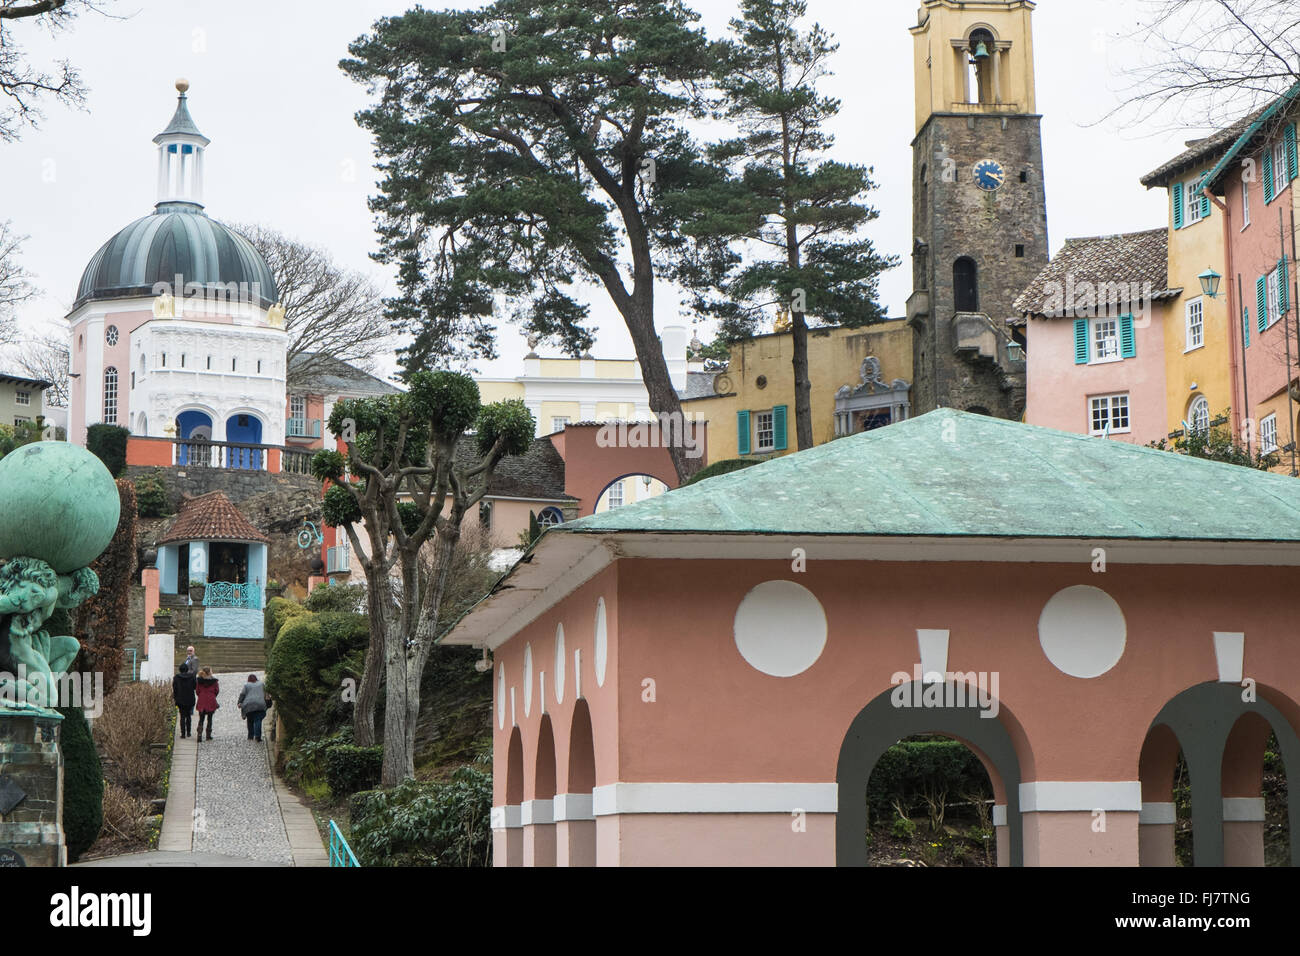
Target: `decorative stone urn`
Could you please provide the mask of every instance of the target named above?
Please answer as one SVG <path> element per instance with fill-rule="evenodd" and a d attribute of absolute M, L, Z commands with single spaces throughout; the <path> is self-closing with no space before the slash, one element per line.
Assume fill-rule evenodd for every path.
<path fill-rule="evenodd" d="M 206 595 L 206 584 L 201 582 L 198 583 L 190 582 L 188 589 L 190 600 L 193 605 L 202 605 Z"/>

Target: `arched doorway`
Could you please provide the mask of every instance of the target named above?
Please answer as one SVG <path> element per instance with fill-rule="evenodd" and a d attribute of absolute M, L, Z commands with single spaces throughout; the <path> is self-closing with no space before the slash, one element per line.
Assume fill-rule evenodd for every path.
<path fill-rule="evenodd" d="M 1013 866 L 1023 865 L 1022 826 L 1019 804 L 1020 764 L 1011 739 L 1000 717 L 986 718 L 968 687 L 945 681 L 941 700 L 967 702 L 969 706 L 899 706 L 894 702 L 897 694 L 905 700 L 924 700 L 921 690 L 911 681 L 879 695 L 860 712 L 851 723 L 841 748 L 837 769 L 838 803 L 836 822 L 836 861 L 839 866 L 866 866 L 869 861 L 866 841 L 867 825 L 867 795 L 872 771 L 884 753 L 901 740 L 919 734 L 934 734 L 958 740 L 978 756 L 989 776 L 996 803 L 993 823 L 998 830 L 999 860 Z"/>
<path fill-rule="evenodd" d="M 524 764 L 521 732 L 517 726 L 512 730 L 507 749 L 505 795 L 506 813 L 504 833 L 504 846 L 496 845 L 494 852 L 504 852 L 504 861 L 499 861 L 499 865 L 512 866 L 521 866 L 523 861 L 523 831 L 517 819 L 523 800 Z"/>
<path fill-rule="evenodd" d="M 556 866 L 556 831 L 553 814 L 553 804 L 556 793 L 556 756 L 553 730 L 549 715 L 543 714 L 540 723 L 534 774 L 534 798 L 531 802 L 530 811 L 524 814 L 525 835 L 524 844 L 524 866 L 551 867 Z"/>
<path fill-rule="evenodd" d="M 597 499 L 594 513 L 599 513 L 658 496 L 669 490 L 669 484 L 649 474 L 629 474 L 615 479 L 604 487 Z"/>
<path fill-rule="evenodd" d="M 570 732 L 568 773 L 566 783 L 566 820 L 557 824 L 558 864 L 572 866 L 595 866 L 597 861 L 597 830 L 592 807 L 595 777 L 594 735 L 589 706 L 583 698 L 576 702 Z"/>
<path fill-rule="evenodd" d="M 236 446 L 255 446 L 262 444 L 263 432 L 262 422 L 257 416 L 250 413 L 237 413 L 229 417 L 226 422 L 226 441 Z M 263 466 L 263 449 L 253 447 L 232 447 L 227 449 L 227 465 L 232 468 L 260 470 Z"/>
<path fill-rule="evenodd" d="M 203 410 L 191 409 L 180 412 L 176 417 L 176 437 L 185 443 L 177 445 L 177 463 L 181 465 L 194 464 L 209 464 L 212 449 L 207 445 L 213 440 L 213 418 Z"/>

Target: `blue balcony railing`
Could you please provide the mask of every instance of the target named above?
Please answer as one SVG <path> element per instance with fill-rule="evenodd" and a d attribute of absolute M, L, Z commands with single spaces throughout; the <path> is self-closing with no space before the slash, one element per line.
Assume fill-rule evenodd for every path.
<path fill-rule="evenodd" d="M 340 831 L 335 821 L 331 819 L 329 823 L 329 867 L 359 867 L 360 865 L 355 855 Z"/>
<path fill-rule="evenodd" d="M 288 437 L 305 438 L 321 438 L 321 419 L 289 418 L 286 423 L 286 433 Z"/>
<path fill-rule="evenodd" d="M 205 583 L 204 607 L 227 607 L 261 609 L 261 588 L 258 584 L 216 581 Z"/>

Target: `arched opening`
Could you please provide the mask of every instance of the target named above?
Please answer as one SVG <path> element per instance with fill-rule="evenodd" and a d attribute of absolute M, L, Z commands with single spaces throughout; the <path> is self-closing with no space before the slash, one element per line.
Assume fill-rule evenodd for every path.
<path fill-rule="evenodd" d="M 1209 432 L 1210 422 L 1210 410 L 1207 398 L 1202 395 L 1197 395 L 1189 402 L 1186 423 L 1189 430 L 1203 434 Z"/>
<path fill-rule="evenodd" d="M 1139 866 L 1171 867 L 1176 865 L 1179 824 L 1175 794 L 1189 796 L 1186 766 L 1177 737 L 1167 725 L 1156 725 L 1149 730 L 1141 751 L 1139 761 L 1139 776 L 1141 792 L 1141 806 L 1139 816 Z M 1190 851 L 1190 822 L 1184 826 L 1185 836 L 1182 841 Z M 1189 806 L 1189 799 L 1184 799 L 1184 807 Z"/>
<path fill-rule="evenodd" d="M 994 61 L 996 54 L 995 40 L 991 31 L 985 28 L 978 28 L 971 31 L 965 51 L 966 67 L 968 71 L 967 80 L 968 104 L 995 104 L 1000 98 Z"/>
<path fill-rule="evenodd" d="M 118 370 L 114 367 L 107 367 L 104 373 L 102 420 L 105 424 L 117 424 L 118 418 Z"/>
<path fill-rule="evenodd" d="M 564 820 L 557 822 L 558 865 L 577 866 L 595 866 L 597 861 L 597 830 L 593 810 L 593 796 L 595 781 L 594 735 L 589 706 L 584 699 L 578 699 L 575 705 L 570 731 L 568 768 L 567 772 Z"/>
<path fill-rule="evenodd" d="M 543 714 L 540 723 L 534 771 L 534 796 L 523 816 L 525 828 L 524 851 L 524 866 L 544 867 L 556 865 L 556 832 L 553 813 L 553 805 L 556 794 L 556 756 L 553 730 L 549 715 Z"/>
<path fill-rule="evenodd" d="M 999 865 L 1022 865 L 1022 824 L 1019 806 L 1020 762 L 1001 714 L 1006 710 L 999 705 L 999 717 L 986 716 L 975 688 L 968 684 L 948 681 L 925 686 L 909 681 L 881 694 L 863 709 L 851 723 L 841 748 L 837 767 L 838 803 L 836 819 L 836 861 L 839 866 L 866 866 L 870 861 L 867 839 L 869 794 L 874 767 L 894 745 L 916 735 L 938 735 L 959 741 L 977 756 L 988 776 L 995 803 L 990 814 Z"/>
<path fill-rule="evenodd" d="M 227 449 L 227 467 L 258 470 L 262 469 L 263 453 L 262 448 L 250 447 L 262 444 L 263 430 L 262 422 L 257 416 L 250 413 L 237 413 L 228 418 L 226 424 L 226 441 L 232 445 L 245 447 L 231 447 Z"/>
<path fill-rule="evenodd" d="M 192 464 L 209 464 L 212 450 L 206 443 L 211 442 L 213 433 L 213 421 L 210 415 L 202 411 L 190 409 L 179 413 L 176 418 L 176 437 L 185 443 L 177 445 L 177 463 L 181 465 Z"/>
<path fill-rule="evenodd" d="M 963 255 L 954 261 L 953 268 L 954 311 L 959 312 L 979 312 L 979 303 L 977 267 L 973 259 Z"/>
<path fill-rule="evenodd" d="M 1253 712 L 1239 717 L 1227 736 L 1222 762 L 1224 866 L 1289 866 L 1289 815 L 1287 811 L 1288 781 L 1277 738 L 1268 721 Z"/>
<path fill-rule="evenodd" d="M 670 488 L 667 484 L 654 476 L 646 474 L 633 474 L 622 476 L 611 481 L 598 496 L 594 513 L 599 513 L 659 496 Z"/>
<path fill-rule="evenodd" d="M 980 756 L 961 740 L 941 735 L 920 734 L 901 740 L 885 751 L 871 772 L 867 791 L 868 813 L 868 861 L 875 866 L 904 866 L 919 862 L 927 866 L 994 866 L 998 852 L 992 816 L 996 801 L 990 776 Z"/>

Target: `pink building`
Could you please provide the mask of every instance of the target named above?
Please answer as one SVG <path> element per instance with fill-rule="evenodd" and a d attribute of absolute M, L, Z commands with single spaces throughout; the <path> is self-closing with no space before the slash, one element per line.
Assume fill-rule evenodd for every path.
<path fill-rule="evenodd" d="M 976 754 L 993 782 L 998 861 L 1003 865 L 1173 865 L 1174 771 L 1180 749 L 1190 771 L 1196 864 L 1262 864 L 1264 742 L 1275 733 L 1287 767 L 1300 767 L 1300 654 L 1290 608 L 1276 596 L 1294 591 L 1300 559 L 1300 484 L 1282 476 L 940 408 L 924 416 L 668 492 L 661 497 L 552 528 L 444 640 L 489 649 L 494 657 L 494 861 L 496 865 L 859 865 L 867 862 L 865 793 L 873 766 L 890 745 L 915 733 L 938 733 L 960 740 Z M 1290 787 L 1289 819 L 1300 819 L 1300 787 Z"/>
<path fill-rule="evenodd" d="M 1166 392 L 1162 301 L 1178 296 L 1179 290 L 1167 289 L 1167 231 L 1162 228 L 1135 233 L 1067 240 L 1058 254 L 1016 301 L 1019 330 L 1025 343 L 1027 366 L 1027 423 L 1143 445 L 1165 436 Z"/>

